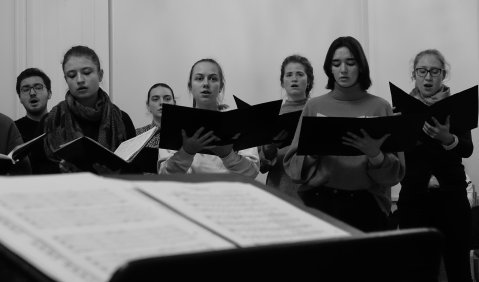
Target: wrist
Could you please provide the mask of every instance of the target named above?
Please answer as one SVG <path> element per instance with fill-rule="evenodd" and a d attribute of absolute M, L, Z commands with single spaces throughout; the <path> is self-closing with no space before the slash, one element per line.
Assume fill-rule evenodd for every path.
<path fill-rule="evenodd" d="M 379 152 L 376 156 L 372 157 L 368 156 L 368 159 L 370 163 L 374 166 L 380 165 L 384 160 L 384 155 L 380 150 Z"/>
<path fill-rule="evenodd" d="M 235 152 L 232 150 L 229 151 L 227 151 L 223 153 L 224 152 L 218 153 L 220 154 L 216 155 L 222 159 L 226 158 L 233 153 Z"/>
<path fill-rule="evenodd" d="M 453 134 L 450 134 L 447 136 L 442 140 L 441 141 L 443 146 L 450 146 L 453 142 L 454 144 L 455 139 Z"/>

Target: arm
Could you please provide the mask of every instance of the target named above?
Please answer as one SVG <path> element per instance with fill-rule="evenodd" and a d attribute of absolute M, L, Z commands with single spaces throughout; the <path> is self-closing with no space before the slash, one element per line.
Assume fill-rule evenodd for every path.
<path fill-rule="evenodd" d="M 158 173 L 161 174 L 187 173 L 190 168 L 194 158 L 194 155 L 189 154 L 182 148 L 178 151 L 168 150 L 159 148 L 159 151 L 157 169 L 158 167 Z"/>
<path fill-rule="evenodd" d="M 7 148 L 8 152 L 9 152 L 14 149 L 17 145 L 23 144 L 23 140 L 20 133 L 18 129 L 15 125 L 13 121 L 12 122 L 9 127 L 7 135 Z M 31 167 L 30 162 L 28 157 L 24 157 L 23 159 L 19 160 L 20 161 L 13 166 L 12 166 L 9 172 L 9 174 L 17 175 L 20 174 L 31 174 Z"/>
<path fill-rule="evenodd" d="M 242 150 L 237 153 L 232 151 L 226 156 L 221 159 L 225 167 L 230 171 L 237 174 L 243 175 L 254 179 L 258 175 L 259 171 L 258 164 L 259 166 L 259 158 L 257 148 L 253 147 L 248 149 Z"/>
<path fill-rule="evenodd" d="M 258 150 L 260 161 L 260 171 L 261 173 L 265 173 L 269 171 L 275 165 L 277 161 L 278 148 L 273 144 L 269 144 L 267 145 L 260 146 L 259 145 Z"/>
<path fill-rule="evenodd" d="M 285 155 L 283 162 L 284 168 L 286 172 L 293 182 L 298 183 L 305 183 L 309 181 L 316 173 L 317 168 L 320 164 L 320 158 L 315 156 L 305 155 L 297 155 L 300 131 L 302 122 L 302 116 L 308 116 L 309 109 L 308 104 L 306 104 L 298 124 L 291 144 L 288 150 Z"/>

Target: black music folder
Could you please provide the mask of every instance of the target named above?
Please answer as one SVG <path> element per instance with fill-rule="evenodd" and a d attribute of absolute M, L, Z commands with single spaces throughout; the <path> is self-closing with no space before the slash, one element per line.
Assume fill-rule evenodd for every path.
<path fill-rule="evenodd" d="M 41 142 L 45 136 L 45 133 L 42 134 L 22 144 L 18 145 L 10 151 L 7 155 L 3 154 L 0 154 L 0 166 L 3 167 L 9 167 L 16 164 L 18 162 L 29 154 L 32 148 Z"/>
<path fill-rule="evenodd" d="M 185 130 L 187 136 L 192 136 L 199 128 L 204 127 L 203 134 L 209 131 L 213 131 L 220 140 L 212 144 L 215 145 L 222 145 L 233 144 L 233 149 L 237 151 L 270 143 L 271 139 L 270 127 L 275 122 L 281 106 L 282 100 L 278 100 L 222 112 L 167 104 L 163 105 L 159 147 L 165 149 L 179 150 L 182 145 L 182 136 L 181 129 Z"/>
<path fill-rule="evenodd" d="M 363 153 L 355 148 L 342 144 L 342 138 L 348 131 L 362 136 L 360 129 L 364 129 L 372 138 L 379 138 L 387 134 L 391 134 L 385 141 L 380 149 L 384 152 L 400 152 L 414 146 L 419 138 L 424 121 L 424 116 L 420 115 L 395 115 L 389 116 L 359 118 L 343 117 L 303 117 L 298 146 L 298 155 L 338 155 L 347 156 L 362 155 Z"/>
<path fill-rule="evenodd" d="M 65 160 L 73 164 L 83 171 L 97 172 L 93 165 L 96 164 L 102 165 L 113 171 L 121 170 L 125 172 L 134 172 L 139 170 L 132 163 L 141 150 L 142 150 L 158 129 L 157 127 L 153 127 L 153 128 L 135 137 L 129 139 L 121 143 L 117 149 L 113 152 L 106 148 L 98 142 L 86 136 L 82 136 L 75 139 L 60 146 L 54 153 L 57 157 Z M 158 157 L 158 153 L 155 154 L 156 158 Z"/>
<path fill-rule="evenodd" d="M 277 148 L 282 148 L 291 144 L 293 138 L 299 121 L 302 113 L 301 109 L 300 111 L 295 111 L 281 114 L 278 116 L 274 126 L 271 126 L 271 135 L 273 139 L 278 135 L 284 130 L 287 134 L 285 138 L 281 140 L 274 140 L 274 143 L 279 147 Z M 237 108 L 245 108 L 251 105 L 238 98 L 237 96 L 233 95 Z"/>
<path fill-rule="evenodd" d="M 393 108 L 394 107 L 396 112 L 400 112 L 403 114 L 425 114 L 428 118 L 435 117 L 440 123 L 444 123 L 448 114 L 450 117 L 450 128 L 452 133 L 461 133 L 476 128 L 478 125 L 478 87 L 477 85 L 448 97 L 429 106 L 426 105 L 417 99 L 411 96 L 389 81 Z M 435 124 L 429 118 L 429 122 L 433 125 Z"/>

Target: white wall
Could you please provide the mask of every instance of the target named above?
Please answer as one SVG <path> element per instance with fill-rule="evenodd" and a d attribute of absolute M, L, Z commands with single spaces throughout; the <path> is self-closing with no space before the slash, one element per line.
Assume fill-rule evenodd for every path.
<path fill-rule="evenodd" d="M 2 39 L 0 57 L 2 63 L 0 67 L 0 84 L 4 86 L 0 111 L 15 119 L 19 118 L 25 115 L 24 107 L 19 103 L 15 89 L 16 77 L 24 69 L 30 67 L 37 67 L 43 70 L 52 80 L 52 98 L 49 103 L 49 109 L 63 99 L 67 88 L 63 75 L 61 64 L 65 52 L 74 45 L 87 45 L 97 52 L 105 72 L 105 79 L 102 84 L 105 89 L 109 90 L 109 49 L 108 0 L 2 0 L 0 4 L 0 10 Z"/>
<path fill-rule="evenodd" d="M 15 119 L 15 111 L 17 98 L 15 90 L 15 81 L 16 77 L 15 72 L 15 20 L 15 0 L 4 0 L 0 2 L 0 34 L 2 37 L 0 44 L 0 84 L 2 87 L 0 108 L 0 112 Z"/>

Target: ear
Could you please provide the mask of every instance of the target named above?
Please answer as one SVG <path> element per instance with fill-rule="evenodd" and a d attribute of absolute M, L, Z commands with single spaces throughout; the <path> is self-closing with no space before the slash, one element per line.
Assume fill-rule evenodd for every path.
<path fill-rule="evenodd" d="M 52 94 L 52 92 L 50 91 L 48 91 L 48 100 L 51 98 Z"/>
<path fill-rule="evenodd" d="M 103 69 L 100 69 L 98 73 L 100 83 L 102 81 L 103 75 Z"/>

